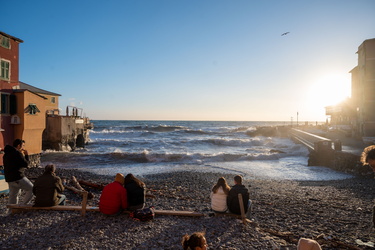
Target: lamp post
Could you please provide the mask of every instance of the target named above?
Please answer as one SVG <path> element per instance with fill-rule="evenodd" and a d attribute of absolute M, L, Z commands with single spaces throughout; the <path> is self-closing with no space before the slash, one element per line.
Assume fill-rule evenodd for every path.
<path fill-rule="evenodd" d="M 299 113 L 297 111 L 297 128 L 298 126 L 298 117 Z"/>

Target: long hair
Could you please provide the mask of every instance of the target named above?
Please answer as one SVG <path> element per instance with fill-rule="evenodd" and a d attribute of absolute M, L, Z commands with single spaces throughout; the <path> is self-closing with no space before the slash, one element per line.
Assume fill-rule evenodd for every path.
<path fill-rule="evenodd" d="M 212 188 L 212 192 L 215 193 L 216 193 L 219 188 L 222 187 L 223 190 L 225 194 L 228 194 L 230 190 L 230 188 L 226 181 L 224 177 L 220 177 L 218 180 L 217 184 Z"/>
<path fill-rule="evenodd" d="M 125 185 L 132 182 L 135 182 L 137 186 L 141 187 L 145 187 L 145 183 L 140 180 L 134 176 L 134 175 L 130 173 L 129 175 L 128 173 L 125 177 Z"/>
<path fill-rule="evenodd" d="M 195 250 L 196 247 L 200 247 L 203 248 L 206 243 L 206 240 L 204 235 L 206 234 L 203 232 L 196 232 L 191 235 L 192 236 L 187 235 L 187 234 L 182 237 L 182 243 L 181 241 L 184 250 L 190 250 L 188 249 Z"/>
<path fill-rule="evenodd" d="M 366 165 L 368 162 L 368 160 L 374 160 L 375 158 L 375 145 L 371 145 L 371 146 L 366 147 L 363 151 L 361 155 L 361 159 L 360 160 L 363 165 Z"/>

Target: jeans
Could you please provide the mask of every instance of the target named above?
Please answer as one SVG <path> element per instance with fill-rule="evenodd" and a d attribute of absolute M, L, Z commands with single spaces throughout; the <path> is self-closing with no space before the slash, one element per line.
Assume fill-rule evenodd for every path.
<path fill-rule="evenodd" d="M 62 194 L 58 194 L 59 202 L 58 200 L 58 205 L 64 205 L 65 207 L 66 196 Z"/>
<path fill-rule="evenodd" d="M 252 201 L 250 200 L 248 200 L 248 208 L 246 214 L 246 218 L 249 219 L 251 218 L 251 213 L 252 205 Z"/>
<path fill-rule="evenodd" d="M 21 179 L 16 181 L 10 182 L 8 182 L 9 190 L 9 199 L 8 204 L 18 204 L 18 197 L 20 193 L 21 189 L 25 191 L 25 195 L 22 204 L 26 204 L 32 199 L 33 195 L 33 185 L 29 179 L 25 177 Z"/>

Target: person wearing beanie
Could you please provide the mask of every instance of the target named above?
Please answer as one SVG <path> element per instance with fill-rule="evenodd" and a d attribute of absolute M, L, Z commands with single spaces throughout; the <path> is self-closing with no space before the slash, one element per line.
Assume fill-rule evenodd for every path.
<path fill-rule="evenodd" d="M 65 205 L 66 196 L 60 193 L 64 191 L 64 187 L 60 178 L 55 174 L 56 168 L 54 164 L 46 165 L 44 173 L 36 179 L 33 188 L 33 192 L 36 197 L 34 206 L 39 207 L 45 207 L 59 205 Z"/>
<path fill-rule="evenodd" d="M 105 186 L 101 194 L 99 204 L 99 209 L 103 214 L 110 215 L 117 215 L 121 213 L 125 209 L 128 207 L 127 192 L 123 185 L 125 179 L 123 174 L 117 173 L 115 177 L 115 181 Z"/>

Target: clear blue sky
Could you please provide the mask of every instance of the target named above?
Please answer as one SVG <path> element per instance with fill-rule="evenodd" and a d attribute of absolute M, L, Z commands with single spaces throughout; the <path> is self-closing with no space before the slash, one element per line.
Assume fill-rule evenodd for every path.
<path fill-rule="evenodd" d="M 34 1 L 2 1 L 0 30 L 25 41 L 20 46 L 20 80 L 40 88 L 61 94 L 60 105 L 64 115 L 67 104 L 83 108 L 85 114 L 92 119 L 158 120 L 227 120 L 282 121 L 296 120 L 299 112 L 299 121 L 324 121 L 326 117 L 324 108 L 350 95 L 350 70 L 357 65 L 357 48 L 364 40 L 375 38 L 375 0 L 329 0 L 293 1 L 269 0 L 265 1 L 235 0 L 118 0 L 98 1 L 94 0 Z"/>

